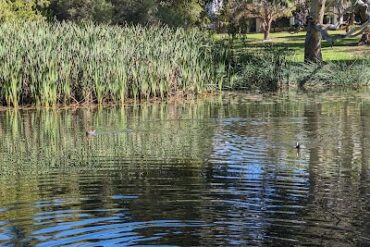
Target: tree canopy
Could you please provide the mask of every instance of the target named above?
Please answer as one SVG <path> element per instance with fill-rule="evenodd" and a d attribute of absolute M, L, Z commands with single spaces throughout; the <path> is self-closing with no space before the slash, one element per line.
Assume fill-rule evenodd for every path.
<path fill-rule="evenodd" d="M 10 21 L 18 19 L 25 20 L 35 20 L 44 18 L 41 12 L 49 5 L 49 0 L 26 0 L 28 1 L 22 0 L 0 0 L 0 22 L 6 21 Z"/>
<path fill-rule="evenodd" d="M 148 0 L 67 0 L 50 0 L 49 15 L 61 21 L 86 22 L 120 24 L 155 24 L 159 23 L 166 24 L 170 26 L 180 26 L 199 25 L 206 20 L 205 1 L 191 0 L 172 0 L 168 1 Z"/>
<path fill-rule="evenodd" d="M 232 3 L 236 17 L 237 18 L 244 16 L 260 18 L 262 21 L 262 28 L 264 32 L 264 40 L 270 39 L 270 34 L 271 26 L 272 22 L 278 19 L 278 18 L 290 15 L 294 7 L 292 0 L 257 0 L 259 1 L 253 0 L 233 0 Z"/>

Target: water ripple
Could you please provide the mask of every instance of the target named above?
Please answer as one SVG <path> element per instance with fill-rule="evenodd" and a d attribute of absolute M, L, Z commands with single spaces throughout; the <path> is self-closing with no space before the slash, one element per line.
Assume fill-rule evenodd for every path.
<path fill-rule="evenodd" d="M 370 207 L 370 171 L 369 167 L 370 131 L 370 102 L 368 97 L 352 98 L 316 95 L 309 97 L 298 95 L 296 99 L 289 92 L 281 96 L 270 95 L 254 103 L 244 94 L 214 102 L 190 101 L 186 103 L 134 105 L 118 109 L 112 108 L 45 111 L 0 112 L 0 246 L 125 246 L 129 245 L 174 246 L 370 246 Z M 86 138 L 84 131 L 94 126 L 99 130 L 96 138 Z M 299 150 L 293 147 L 298 140 L 303 147 Z"/>
<path fill-rule="evenodd" d="M 137 244 L 162 238 L 167 233 L 156 233 L 156 236 L 147 237 L 140 234 L 140 230 L 144 229 L 148 231 L 151 229 L 156 229 L 157 231 L 161 229 L 170 229 L 173 231 L 177 231 L 183 228 L 192 228 L 203 227 L 207 226 L 203 222 L 195 221 L 159 220 L 155 221 L 116 223 L 120 219 L 118 215 L 113 217 L 106 217 L 82 220 L 77 222 L 60 223 L 56 226 L 32 232 L 32 238 L 44 241 L 36 246 L 56 246 L 72 244 L 77 246 L 81 243 L 92 242 L 101 246 L 112 246 Z M 92 244 L 87 244 L 88 246 Z"/>

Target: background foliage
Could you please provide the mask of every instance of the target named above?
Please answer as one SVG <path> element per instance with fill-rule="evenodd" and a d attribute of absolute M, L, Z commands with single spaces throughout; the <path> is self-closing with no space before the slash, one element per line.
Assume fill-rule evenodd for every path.
<path fill-rule="evenodd" d="M 175 27 L 184 26 L 200 25 L 207 22 L 206 6 L 208 1 L 200 0 L 171 0 L 167 1 L 151 0 L 26 0 L 0 0 L 0 22 L 15 20 L 29 20 L 44 19 L 64 21 L 104 23 L 111 24 L 156 24 L 160 23 Z"/>

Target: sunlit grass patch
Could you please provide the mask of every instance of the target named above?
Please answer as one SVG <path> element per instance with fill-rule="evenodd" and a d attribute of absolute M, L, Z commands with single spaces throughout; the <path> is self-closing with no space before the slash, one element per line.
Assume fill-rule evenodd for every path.
<path fill-rule="evenodd" d="M 322 42 L 322 53 L 325 61 L 335 61 L 352 60 L 365 57 L 366 55 L 370 55 L 370 47 L 366 46 L 356 46 L 359 40 L 359 36 L 354 38 L 348 38 L 338 41 L 332 46 L 324 40 Z M 304 52 L 305 32 L 300 32 L 292 34 L 288 32 L 278 32 L 276 33 L 271 33 L 272 43 L 274 46 L 281 47 L 285 47 L 294 52 L 287 59 L 294 62 L 302 62 L 304 58 Z M 242 50 L 252 51 L 258 49 L 262 49 L 266 45 L 263 42 L 263 33 L 253 33 L 238 36 L 234 43 L 234 47 L 235 51 Z M 222 34 L 220 35 L 215 35 L 216 40 L 226 39 L 228 35 Z M 344 31 L 330 31 L 330 34 L 344 34 Z"/>
<path fill-rule="evenodd" d="M 225 35 L 216 35 L 217 42 L 225 44 L 231 52 L 227 60 L 229 62 L 230 74 L 229 79 L 226 85 L 234 89 L 255 89 L 263 91 L 270 90 L 272 91 L 287 85 L 297 85 L 303 86 L 312 82 L 317 85 L 322 85 L 326 87 L 336 86 L 355 87 L 370 83 L 370 47 L 357 46 L 358 38 L 352 38 L 341 40 L 332 47 L 325 41 L 322 42 L 322 50 L 324 63 L 320 65 L 310 65 L 303 63 L 304 57 L 304 50 L 305 32 L 293 34 L 286 32 L 272 33 L 272 42 L 264 43 L 262 34 L 253 34 L 241 35 L 234 39 Z"/>

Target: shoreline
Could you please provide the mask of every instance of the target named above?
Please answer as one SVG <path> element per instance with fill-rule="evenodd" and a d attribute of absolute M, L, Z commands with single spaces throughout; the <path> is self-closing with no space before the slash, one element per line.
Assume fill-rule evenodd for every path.
<path fill-rule="evenodd" d="M 283 93 L 288 93 L 293 91 L 297 94 L 305 94 L 309 95 L 313 93 L 325 94 L 326 93 L 335 92 L 345 90 L 356 91 L 369 89 L 370 82 L 367 84 L 355 86 L 351 85 L 346 86 L 340 85 L 326 85 L 323 83 L 307 83 L 304 88 L 300 88 L 297 84 L 286 86 L 284 86 L 277 91 L 266 92 L 255 90 L 223 90 L 221 91 L 217 90 L 210 92 L 201 93 L 197 95 L 189 95 L 185 97 L 181 96 L 174 96 L 162 99 L 157 97 L 139 100 L 129 99 L 125 100 L 124 104 L 117 102 L 104 102 L 100 105 L 94 102 L 67 104 L 69 105 L 58 104 L 54 106 L 38 106 L 29 104 L 27 105 L 18 105 L 18 107 L 0 106 L 0 112 L 11 111 L 26 111 L 51 110 L 55 111 L 66 110 L 70 110 L 74 111 L 80 109 L 102 109 L 118 107 L 126 107 L 134 105 L 153 104 L 187 103 L 196 100 L 211 99 L 217 97 L 239 97 L 241 96 L 252 101 L 260 101 L 267 97 L 273 97 Z"/>
<path fill-rule="evenodd" d="M 99 108 L 103 109 L 109 107 L 115 107 L 119 106 L 123 107 L 138 104 L 150 103 L 148 104 L 160 103 L 186 102 L 192 100 L 202 99 L 208 97 L 212 97 L 219 96 L 219 90 L 213 92 L 201 93 L 195 96 L 191 96 L 189 95 L 185 97 L 179 96 L 173 96 L 166 98 L 162 99 L 157 97 L 146 99 L 134 100 L 136 99 L 129 99 L 125 100 L 123 104 L 119 102 L 104 102 L 101 104 L 94 102 L 75 103 L 66 105 L 62 104 L 57 104 L 54 106 L 39 106 L 30 104 L 22 105 L 18 105 L 17 107 L 9 106 L 0 106 L 0 112 L 11 110 L 20 110 L 24 111 L 35 110 L 68 110 L 73 109 L 71 110 L 84 109 L 99 109 Z"/>

